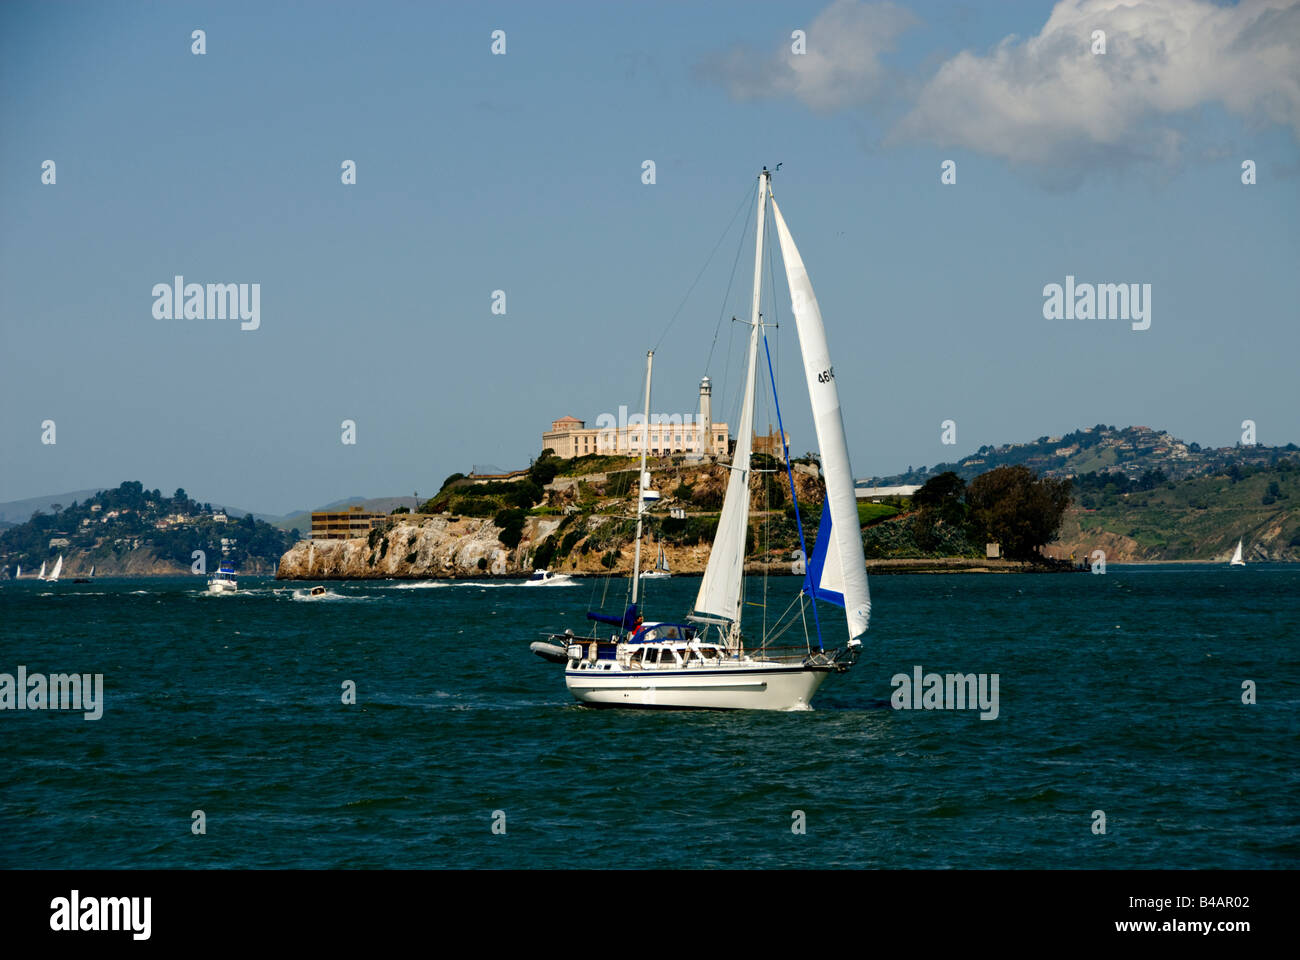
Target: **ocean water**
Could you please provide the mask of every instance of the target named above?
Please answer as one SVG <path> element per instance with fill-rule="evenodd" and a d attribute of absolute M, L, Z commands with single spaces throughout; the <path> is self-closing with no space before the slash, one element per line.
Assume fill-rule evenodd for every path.
<path fill-rule="evenodd" d="M 0 866 L 23 868 L 657 868 L 1293 868 L 1300 860 L 1300 570 L 1294 566 L 1109 566 L 1106 575 L 898 575 L 873 578 L 873 621 L 856 668 L 826 681 L 811 711 L 784 713 L 593 710 L 572 703 L 558 666 L 532 656 L 527 645 L 544 631 L 587 630 L 583 615 L 593 601 L 617 610 L 626 586 L 619 580 L 538 589 L 503 583 L 334 582 L 325 600 L 304 600 L 305 589 L 247 577 L 236 596 L 208 597 L 199 578 L 0 583 L 0 671 L 103 673 L 104 716 L 52 711 L 0 711 Z M 893 710 L 890 677 L 919 665 L 927 671 L 999 674 L 999 716 L 983 721 L 975 711 Z M 693 600 L 698 578 L 648 583 L 648 619 L 678 619 Z M 789 597 L 798 582 L 782 577 L 767 584 L 773 596 Z M 342 704 L 342 684 L 355 681 L 357 704 Z M 1242 704 L 1242 684 L 1257 684 L 1257 704 Z M 206 834 L 191 832 L 195 810 L 205 814 Z M 1094 833 L 1094 811 L 1105 812 L 1106 833 Z M 807 832 L 793 832 L 799 810 Z"/>

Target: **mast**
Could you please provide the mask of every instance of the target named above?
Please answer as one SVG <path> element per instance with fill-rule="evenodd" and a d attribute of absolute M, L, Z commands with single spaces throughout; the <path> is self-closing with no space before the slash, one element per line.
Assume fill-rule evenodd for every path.
<path fill-rule="evenodd" d="M 648 449 L 651 382 L 653 354 L 653 350 L 647 352 L 647 366 L 644 404 L 645 416 L 643 424 L 643 441 L 637 481 L 637 518 L 634 563 L 633 567 L 631 601 L 634 606 L 637 602 L 640 573 L 641 544 L 643 524 L 646 458 Z"/>

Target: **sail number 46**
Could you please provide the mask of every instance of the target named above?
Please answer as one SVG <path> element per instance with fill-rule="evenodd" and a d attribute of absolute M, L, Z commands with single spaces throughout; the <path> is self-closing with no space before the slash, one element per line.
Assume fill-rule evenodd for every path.
<path fill-rule="evenodd" d="M 828 383 L 834 379 L 833 367 L 830 368 L 819 373 L 817 377 L 819 383 Z"/>

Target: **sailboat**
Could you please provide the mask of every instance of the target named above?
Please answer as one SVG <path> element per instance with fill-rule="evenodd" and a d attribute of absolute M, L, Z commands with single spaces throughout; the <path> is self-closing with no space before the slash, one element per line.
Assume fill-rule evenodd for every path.
<path fill-rule="evenodd" d="M 1245 562 L 1243 558 L 1242 541 L 1239 539 L 1232 557 L 1229 563 L 1230 566 L 1244 566 Z"/>
<path fill-rule="evenodd" d="M 662 542 L 658 544 L 658 557 L 654 567 L 651 571 L 641 574 L 641 580 L 652 579 L 665 579 L 671 577 L 671 573 Z"/>
<path fill-rule="evenodd" d="M 92 563 L 88 576 L 83 578 L 81 577 L 74 579 L 73 583 L 80 584 L 92 582 L 95 574 L 95 565 Z"/>
<path fill-rule="evenodd" d="M 765 167 L 758 179 L 756 246 L 744 392 L 726 493 L 708 563 L 691 612 L 682 620 L 647 622 L 638 610 L 641 540 L 646 490 L 637 498 L 635 551 L 628 606 L 621 617 L 590 611 L 587 618 L 617 628 L 608 640 L 557 633 L 531 647 L 546 660 L 563 661 L 566 686 L 579 702 L 607 706 L 785 710 L 806 709 L 828 674 L 847 671 L 856 661 L 869 620 L 870 600 L 855 494 L 837 388 L 821 315 L 806 269 L 771 190 L 771 176 Z M 826 488 L 826 498 L 814 552 L 801 588 L 788 609 L 789 623 L 762 630 L 758 639 L 742 630 L 745 606 L 744 560 L 749 521 L 752 441 L 760 340 L 775 393 L 775 382 L 760 308 L 766 212 L 771 205 L 789 286 Z M 844 608 L 847 641 L 829 652 L 823 644 L 818 599 Z M 802 621 L 806 640 L 803 646 L 776 648 L 770 642 Z M 644 423 L 648 424 L 654 352 L 647 353 Z M 641 487 L 648 487 L 645 442 L 641 447 Z M 792 499 L 795 493 L 787 450 L 785 454 Z M 806 632 L 810 607 L 816 636 Z M 778 399 L 776 409 L 781 436 L 785 436 Z"/>
<path fill-rule="evenodd" d="M 57 559 L 54 567 L 50 574 L 46 579 L 50 582 L 54 582 L 58 581 L 63 565 L 63 555 L 59 555 Z"/>
<path fill-rule="evenodd" d="M 42 561 L 41 567 L 38 572 L 37 579 L 40 580 L 46 580 L 46 562 Z"/>

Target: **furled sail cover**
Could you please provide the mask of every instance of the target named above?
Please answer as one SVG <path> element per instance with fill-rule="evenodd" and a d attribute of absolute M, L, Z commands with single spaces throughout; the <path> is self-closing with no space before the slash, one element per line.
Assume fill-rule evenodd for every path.
<path fill-rule="evenodd" d="M 773 196 L 772 206 L 787 276 L 808 385 L 815 428 L 827 489 L 826 504 L 814 551 L 812 581 L 816 595 L 845 607 L 850 642 L 868 629 L 870 599 L 855 494 L 834 370 L 831 364 L 822 318 L 808 274 Z"/>

